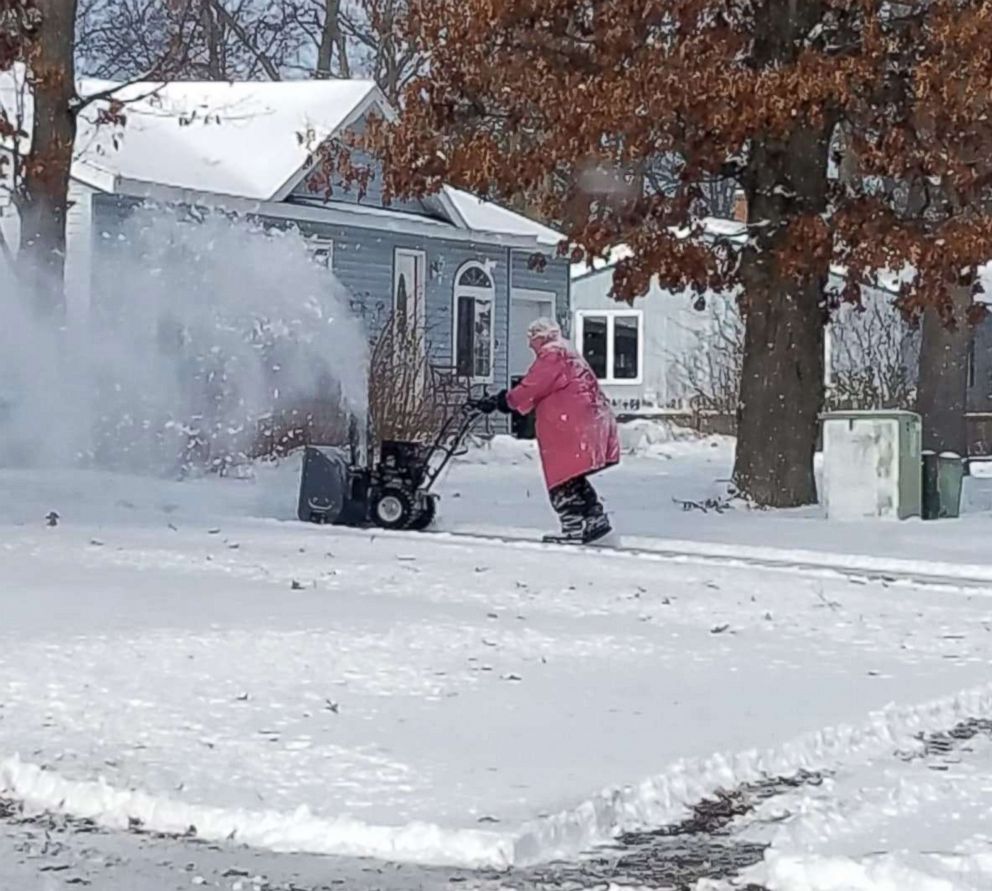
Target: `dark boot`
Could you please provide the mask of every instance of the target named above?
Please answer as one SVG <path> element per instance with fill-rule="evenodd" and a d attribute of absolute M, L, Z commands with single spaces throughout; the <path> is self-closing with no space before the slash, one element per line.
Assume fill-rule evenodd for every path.
<path fill-rule="evenodd" d="M 561 533 L 545 535 L 543 540 L 549 543 L 582 543 L 585 535 L 585 495 L 582 485 L 586 480 L 580 478 L 576 480 L 571 480 L 553 489 L 549 493 L 552 506 L 558 515 L 561 523 Z"/>
<path fill-rule="evenodd" d="M 582 478 L 579 485 L 583 506 L 583 542 L 590 543 L 602 539 L 612 531 L 611 524 L 597 493 L 587 478 Z"/>
<path fill-rule="evenodd" d="M 607 536 L 613 531 L 608 516 L 603 512 L 596 516 L 588 518 L 584 521 L 583 534 L 583 543 L 589 543 L 597 541 Z"/>

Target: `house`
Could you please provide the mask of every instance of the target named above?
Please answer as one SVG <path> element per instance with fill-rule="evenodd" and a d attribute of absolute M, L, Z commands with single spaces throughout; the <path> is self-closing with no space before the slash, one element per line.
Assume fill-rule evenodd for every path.
<path fill-rule="evenodd" d="M 653 282 L 648 294 L 629 304 L 615 301 L 610 295 L 615 265 L 630 253 L 622 244 L 604 259 L 572 265 L 572 329 L 575 341 L 595 371 L 617 411 L 631 415 L 704 410 L 733 416 L 743 348 L 743 327 L 733 294 L 672 292 Z M 824 378 L 834 403 L 841 405 L 912 406 L 915 395 L 919 331 L 907 325 L 894 306 L 896 282 L 882 282 L 876 287 L 862 286 L 862 310 L 844 305 L 835 313 L 825 333 Z M 976 329 L 969 362 L 968 408 L 974 417 L 992 412 L 992 323 L 986 322 Z M 705 237 L 740 241 L 743 224 L 731 220 L 706 220 Z M 843 285 L 844 269 L 833 268 L 828 287 L 838 291 Z"/>
<path fill-rule="evenodd" d="M 530 360 L 524 333 L 530 321 L 542 315 L 569 316 L 570 283 L 568 261 L 555 255 L 561 235 L 531 220 L 450 187 L 427 199 L 384 205 L 378 178 L 360 200 L 356 190 L 316 188 L 312 150 L 329 138 L 361 128 L 368 114 L 391 115 L 387 102 L 373 82 L 353 80 L 279 82 L 130 84 L 116 92 L 125 122 L 97 122 L 107 104 L 98 102 L 82 112 L 73 168 L 67 252 L 67 301 L 70 320 L 85 319 L 110 282 L 103 258 L 129 215 L 144 202 L 223 209 L 274 227 L 296 227 L 313 244 L 313 256 L 327 264 L 350 293 L 354 310 L 374 325 L 396 308 L 426 331 L 434 362 L 482 385 L 500 388 L 526 369 Z M 30 118 L 30 98 L 14 71 L 0 87 L 0 99 L 12 120 Z M 16 244 L 16 215 L 0 201 L 0 222 L 10 243 Z M 82 81 L 79 90 L 83 97 L 108 89 L 106 82 Z"/>
<path fill-rule="evenodd" d="M 720 380 L 733 372 L 732 364 L 739 363 L 739 320 L 732 295 L 710 293 L 700 296 L 687 291 L 676 293 L 663 288 L 654 280 L 648 294 L 629 303 L 615 301 L 610 295 L 615 265 L 630 254 L 628 247 L 620 245 L 605 258 L 572 265 L 571 328 L 576 345 L 591 365 L 616 410 L 623 414 L 653 414 L 666 411 L 683 412 L 697 406 L 699 390 L 719 388 Z M 740 225 L 729 221 L 707 220 L 708 237 L 739 237 Z"/>

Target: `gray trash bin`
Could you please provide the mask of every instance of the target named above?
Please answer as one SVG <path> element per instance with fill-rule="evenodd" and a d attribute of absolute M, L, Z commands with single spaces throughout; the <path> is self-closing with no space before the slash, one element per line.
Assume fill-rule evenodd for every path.
<path fill-rule="evenodd" d="M 966 468 L 965 462 L 957 453 L 947 452 L 939 454 L 927 450 L 923 453 L 922 470 L 923 505 L 922 519 L 930 520 L 959 517 L 964 479 Z"/>
<path fill-rule="evenodd" d="M 960 514 L 965 463 L 961 456 L 952 452 L 945 452 L 938 455 L 938 472 L 939 518 L 958 518 Z"/>

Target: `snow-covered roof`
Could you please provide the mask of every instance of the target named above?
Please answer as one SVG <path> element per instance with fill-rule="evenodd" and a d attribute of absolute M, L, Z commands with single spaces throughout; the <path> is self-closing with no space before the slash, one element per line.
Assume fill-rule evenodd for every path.
<path fill-rule="evenodd" d="M 127 120 L 124 126 L 96 123 L 108 106 L 103 100 L 87 107 L 80 113 L 73 176 L 102 190 L 117 177 L 268 201 L 305 164 L 314 146 L 355 119 L 381 97 L 374 82 L 358 80 L 326 80 L 322 81 L 137 83 L 117 88 L 113 97 L 125 103 L 121 111 Z M 22 66 L 0 74 L 0 103 L 12 120 L 19 120 L 29 135 L 33 104 L 30 89 L 26 89 Z M 77 86 L 81 98 L 92 97 L 118 87 L 112 82 L 83 78 Z M 22 152 L 30 148 L 28 136 L 19 144 Z"/>
<path fill-rule="evenodd" d="M 265 201 L 281 200 L 302 174 L 313 149 L 323 140 L 357 122 L 370 108 L 390 115 L 390 107 L 373 81 L 336 79 L 269 82 L 200 82 L 136 83 L 118 88 L 111 82 L 83 78 L 77 87 L 83 99 L 114 90 L 114 99 L 122 101 L 123 126 L 96 123 L 108 107 L 106 101 L 95 102 L 80 113 L 73 177 L 97 189 L 113 191 L 118 180 L 158 184 L 191 191 Z M 476 231 L 521 236 L 552 246 L 561 241 L 561 234 L 521 215 L 453 188 L 445 188 L 442 198 L 452 213 L 454 224 Z M 0 106 L 29 133 L 32 108 L 30 89 L 25 89 L 23 67 L 0 73 Z M 22 153 L 30 147 L 26 138 L 19 144 Z"/>
<path fill-rule="evenodd" d="M 468 228 L 483 231 L 519 235 L 529 235 L 546 244 L 556 245 L 564 239 L 563 234 L 515 212 L 490 202 L 484 201 L 464 191 L 450 187 L 445 187 L 445 193 L 451 201 Z"/>
<path fill-rule="evenodd" d="M 571 279 L 576 280 L 594 274 L 612 269 L 622 260 L 631 258 L 634 251 L 626 244 L 622 243 L 613 247 L 606 256 L 578 262 L 571 265 Z M 718 218 L 706 218 L 701 220 L 704 238 L 712 240 L 724 239 L 735 240 L 743 240 L 746 234 L 746 225 L 738 221 Z M 675 230 L 674 234 L 679 235 L 681 230 Z M 684 230 L 686 236 L 689 230 Z"/>
<path fill-rule="evenodd" d="M 599 257 L 576 262 L 571 265 L 571 279 L 583 278 L 595 272 L 611 269 L 622 260 L 628 259 L 634 255 L 632 250 L 627 244 L 619 244 L 610 250 L 605 258 Z"/>
<path fill-rule="evenodd" d="M 268 201 L 304 166 L 314 147 L 363 113 L 378 97 L 377 87 L 372 81 L 330 80 L 320 81 L 136 84 L 122 88 L 114 97 L 124 102 L 125 127 L 96 126 L 98 105 L 84 110 L 77 142 L 77 171 L 84 182 L 91 168 L 124 178 Z M 84 97 L 107 89 L 108 84 L 83 80 L 79 90 Z"/>

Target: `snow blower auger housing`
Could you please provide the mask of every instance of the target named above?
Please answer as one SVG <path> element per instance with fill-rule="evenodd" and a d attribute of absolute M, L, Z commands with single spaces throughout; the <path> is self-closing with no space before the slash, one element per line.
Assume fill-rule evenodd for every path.
<path fill-rule="evenodd" d="M 432 492 L 434 484 L 451 459 L 462 451 L 464 439 L 481 414 L 473 400 L 463 406 L 447 420 L 431 444 L 392 440 L 382 440 L 375 461 L 364 467 L 357 461 L 355 447 L 307 446 L 304 451 L 298 511 L 300 521 L 361 527 L 372 525 L 387 529 L 426 530 L 436 517 L 438 496 Z"/>

